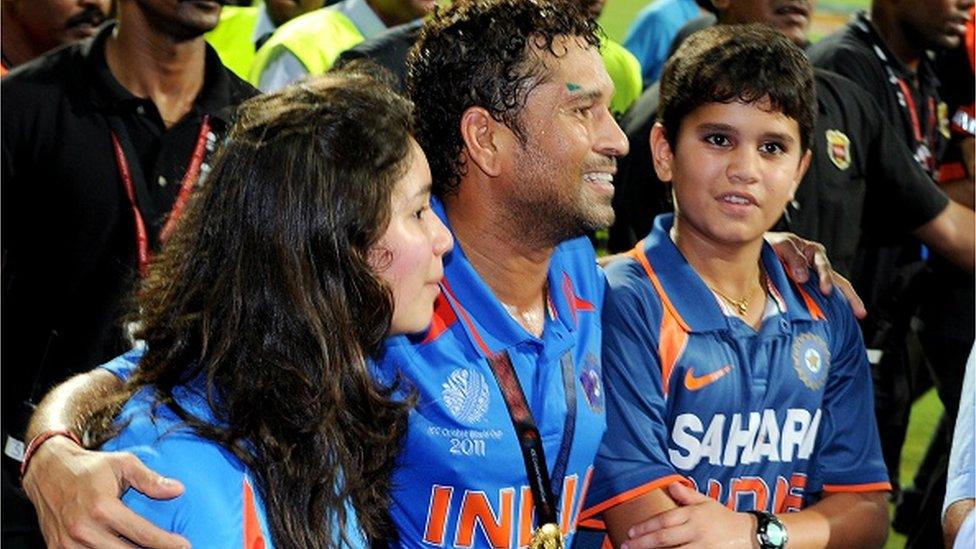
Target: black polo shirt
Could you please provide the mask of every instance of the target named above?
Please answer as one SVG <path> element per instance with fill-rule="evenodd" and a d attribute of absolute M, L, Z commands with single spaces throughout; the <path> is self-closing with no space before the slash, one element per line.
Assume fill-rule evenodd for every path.
<path fill-rule="evenodd" d="M 864 90 L 868 91 L 920 163 L 934 178 L 949 135 L 948 113 L 940 98 L 939 83 L 932 60 L 924 56 L 915 73 L 905 67 L 889 49 L 872 24 L 865 12 L 858 12 L 844 28 L 826 37 L 809 49 L 809 57 L 815 66 L 838 73 L 852 80 Z"/>
<path fill-rule="evenodd" d="M 207 45 L 204 85 L 188 115 L 167 130 L 152 100 L 134 97 L 110 74 L 103 47 L 114 26 L 110 23 L 91 39 L 59 49 L 12 71 L 0 84 L 2 96 L 2 234 L 3 250 L 2 355 L 4 432 L 19 435 L 17 407 L 25 398 L 40 398 L 49 387 L 74 372 L 85 371 L 125 350 L 119 316 L 130 310 L 130 299 L 137 266 L 134 214 L 117 168 L 108 119 L 115 116 L 124 125 L 131 147 L 127 162 L 146 175 L 136 182 L 146 199 L 138 204 L 154 249 L 158 246 L 158 235 L 177 193 L 199 135 L 203 116 L 209 115 L 213 136 L 209 139 L 208 154 L 227 127 L 236 105 L 257 92 L 222 66 L 215 52 Z"/>
<path fill-rule="evenodd" d="M 905 235 L 936 217 L 948 205 L 948 199 L 914 161 L 910 152 L 881 114 L 869 95 L 849 80 L 827 71 L 815 70 L 815 83 L 817 87 L 818 116 L 811 145 L 813 159 L 809 170 L 798 189 L 796 197 L 777 227 L 823 243 L 836 270 L 845 275 L 851 274 L 861 236 L 883 242 Z M 658 110 L 658 88 L 656 84 L 647 90 L 622 120 L 622 126 L 632 145 L 629 155 L 619 161 L 614 202 L 618 217 L 611 231 L 611 249 L 616 252 L 626 249 L 649 232 L 654 216 L 671 208 L 667 187 L 656 178 L 647 142 Z M 688 25 L 701 25 L 697 20 Z"/>

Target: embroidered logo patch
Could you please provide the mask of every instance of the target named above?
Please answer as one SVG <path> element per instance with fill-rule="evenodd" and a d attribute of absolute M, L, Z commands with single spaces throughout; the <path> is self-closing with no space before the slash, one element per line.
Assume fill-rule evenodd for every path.
<path fill-rule="evenodd" d="M 442 398 L 447 408 L 456 419 L 465 423 L 477 423 L 483 418 L 487 411 L 489 403 L 489 386 L 485 377 L 473 368 L 459 368 L 454 370 L 442 385 Z"/>
<path fill-rule="evenodd" d="M 585 358 L 582 370 L 580 374 L 579 379 L 587 403 L 591 410 L 596 413 L 602 413 L 604 410 L 604 393 L 602 383 L 602 371 L 601 366 L 598 360 L 592 353 L 588 353 Z"/>
<path fill-rule="evenodd" d="M 851 162 L 850 141 L 847 135 L 840 131 L 836 130 L 826 130 L 827 151 L 828 157 L 837 168 L 841 170 L 845 170 L 849 168 Z"/>
<path fill-rule="evenodd" d="M 813 390 L 819 390 L 825 383 L 830 363 L 830 353 L 826 343 L 821 337 L 811 333 L 806 333 L 801 335 L 793 342 L 792 353 L 795 369 L 804 385 Z"/>

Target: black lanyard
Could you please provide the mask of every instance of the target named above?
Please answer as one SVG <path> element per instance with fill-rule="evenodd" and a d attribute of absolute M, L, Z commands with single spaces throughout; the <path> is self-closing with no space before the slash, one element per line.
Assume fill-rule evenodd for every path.
<path fill-rule="evenodd" d="M 567 411 L 559 453 L 550 478 L 541 437 L 508 353 L 504 351 L 488 356 L 488 361 L 505 400 L 521 449 L 535 506 L 537 525 L 557 524 L 557 506 L 574 436 L 576 421 L 576 403 L 575 370 L 570 350 L 561 357 L 561 364 Z"/>

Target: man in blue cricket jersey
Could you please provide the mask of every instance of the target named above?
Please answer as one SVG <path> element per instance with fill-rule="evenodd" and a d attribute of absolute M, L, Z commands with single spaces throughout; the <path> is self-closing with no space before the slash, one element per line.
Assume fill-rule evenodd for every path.
<path fill-rule="evenodd" d="M 878 546 L 885 540 L 887 520 L 884 492 L 890 489 L 872 413 L 870 369 L 859 329 L 842 296 L 822 296 L 811 283 L 795 285 L 762 237 L 792 197 L 810 162 L 809 146 L 816 109 L 812 71 L 802 52 L 777 31 L 758 26 L 717 26 L 691 36 L 663 72 L 659 120 L 652 132 L 651 149 L 658 177 L 672 184 L 676 214 L 658 217 L 650 235 L 607 272 L 610 287 L 604 311 L 604 363 L 608 428 L 595 467 L 581 523 L 607 530 L 614 545 L 630 547 L 699 546 L 785 547 L 845 547 Z"/>

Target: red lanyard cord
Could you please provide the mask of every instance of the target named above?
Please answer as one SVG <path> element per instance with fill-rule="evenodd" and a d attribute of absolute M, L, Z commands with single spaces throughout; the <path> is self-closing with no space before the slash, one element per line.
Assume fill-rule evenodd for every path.
<path fill-rule="evenodd" d="M 137 249 L 137 257 L 140 276 L 145 276 L 151 259 L 151 253 L 146 225 L 138 205 L 135 186 L 127 160 L 119 139 L 115 131 L 110 131 L 118 169 L 129 200 L 135 224 L 135 237 Z M 205 114 L 201 122 L 199 134 L 187 168 L 182 181 L 180 190 L 173 205 L 168 218 L 160 234 L 160 240 L 165 241 L 172 231 L 183 212 L 196 184 L 206 153 L 207 138 L 210 131 L 210 116 Z"/>

